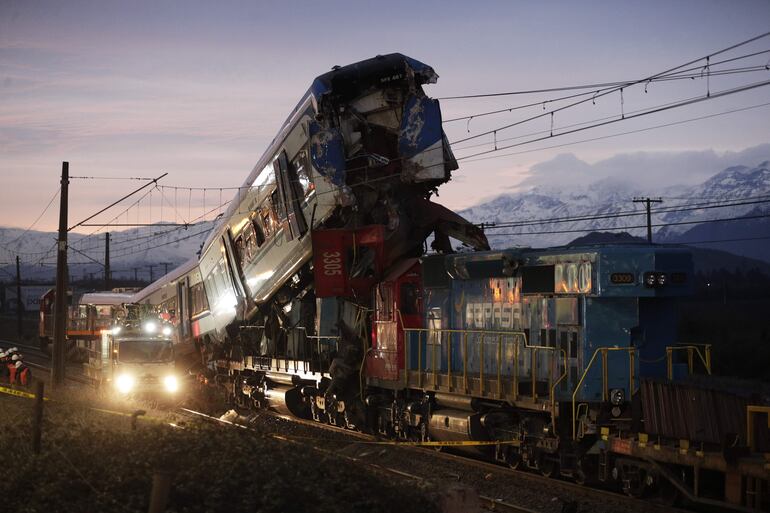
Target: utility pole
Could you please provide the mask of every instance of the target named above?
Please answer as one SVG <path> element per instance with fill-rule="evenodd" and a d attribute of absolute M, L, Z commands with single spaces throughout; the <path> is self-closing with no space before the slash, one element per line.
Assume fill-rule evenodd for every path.
<path fill-rule="evenodd" d="M 105 235 L 105 267 L 104 271 L 105 291 L 111 290 L 111 282 L 110 259 L 110 234 L 108 231 Z"/>
<path fill-rule="evenodd" d="M 65 368 L 64 362 L 66 335 L 67 307 L 67 255 L 68 189 L 69 179 L 68 162 L 62 162 L 59 226 L 57 245 L 57 267 L 55 300 L 54 337 L 52 356 L 51 380 L 54 387 L 60 387 L 64 384 Z"/>
<path fill-rule="evenodd" d="M 149 267 L 150 275 L 150 282 L 154 282 L 154 277 L 153 270 L 155 266 L 150 264 L 147 266 Z"/>
<path fill-rule="evenodd" d="M 20 262 L 20 258 L 17 254 L 16 259 L 16 282 L 17 308 L 17 340 L 21 342 L 23 334 L 23 320 L 22 316 L 23 312 L 23 304 L 21 292 L 21 281 Z"/>
<path fill-rule="evenodd" d="M 644 198 L 634 198 L 633 201 L 635 203 L 646 203 L 647 227 L 647 239 L 649 244 L 652 244 L 652 235 L 651 212 L 651 203 L 661 203 L 663 199 L 659 198 L 651 198 L 648 197 Z"/>
<path fill-rule="evenodd" d="M 133 268 L 134 276 L 134 281 L 137 282 L 138 282 L 138 272 L 139 268 L 135 267 Z"/>
<path fill-rule="evenodd" d="M 160 264 L 164 266 L 164 275 L 167 275 L 168 273 L 168 267 L 170 264 L 170 262 L 163 262 Z"/>

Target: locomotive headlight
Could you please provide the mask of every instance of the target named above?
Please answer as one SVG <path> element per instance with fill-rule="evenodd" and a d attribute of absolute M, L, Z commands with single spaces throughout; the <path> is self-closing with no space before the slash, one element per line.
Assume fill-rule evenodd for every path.
<path fill-rule="evenodd" d="M 651 272 L 646 272 L 644 275 L 644 282 L 647 287 L 653 287 L 656 285 L 657 281 L 657 277 L 655 273 Z"/>
<path fill-rule="evenodd" d="M 667 281 L 667 277 L 665 273 L 658 273 L 657 278 L 657 286 L 661 286 L 665 285 Z"/>
<path fill-rule="evenodd" d="M 135 379 L 130 375 L 125 374 L 118 376 L 115 382 L 117 388 L 120 393 L 125 394 L 129 393 L 133 388 L 135 384 Z"/>
<path fill-rule="evenodd" d="M 169 336 L 172 334 L 172 330 L 171 327 L 167 326 L 164 326 L 162 330 L 162 334 L 165 336 Z"/>
<path fill-rule="evenodd" d="M 112 335 L 118 335 L 121 331 L 121 326 L 116 326 L 112 328 L 112 332 L 111 330 Z"/>
<path fill-rule="evenodd" d="M 143 326 L 144 331 L 151 334 L 156 332 L 158 327 L 156 323 L 155 323 L 151 321 L 150 322 L 146 322 Z"/>
<path fill-rule="evenodd" d="M 612 405 L 617 406 L 623 403 L 625 398 L 623 389 L 613 389 L 610 393 L 610 401 Z"/>
<path fill-rule="evenodd" d="M 164 378 L 164 386 L 167 391 L 173 393 L 177 391 L 179 387 L 177 376 L 169 375 Z"/>

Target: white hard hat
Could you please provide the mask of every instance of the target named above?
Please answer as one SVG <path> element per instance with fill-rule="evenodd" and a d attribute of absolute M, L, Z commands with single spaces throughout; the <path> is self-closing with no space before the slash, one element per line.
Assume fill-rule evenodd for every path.
<path fill-rule="evenodd" d="M 12 357 L 12 361 L 16 361 L 20 359 L 19 355 L 18 354 L 14 354 Z"/>
<path fill-rule="evenodd" d="M 18 347 L 13 347 L 9 349 L 8 352 L 18 352 Z"/>
<path fill-rule="evenodd" d="M 17 369 L 21 367 L 24 364 L 20 361 L 17 361 L 15 365 L 15 366 Z"/>

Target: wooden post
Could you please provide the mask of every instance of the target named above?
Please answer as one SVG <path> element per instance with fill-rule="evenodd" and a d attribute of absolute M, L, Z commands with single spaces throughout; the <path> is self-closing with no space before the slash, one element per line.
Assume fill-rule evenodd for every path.
<path fill-rule="evenodd" d="M 171 475 L 166 472 L 156 472 L 153 476 L 153 482 L 148 513 L 161 513 L 165 511 L 171 484 Z"/>
<path fill-rule="evenodd" d="M 54 320 L 54 336 L 52 356 L 51 379 L 53 388 L 64 385 L 66 332 L 67 316 L 67 245 L 68 191 L 69 177 L 68 162 L 63 162 L 62 167 L 60 202 L 59 227 L 57 246 L 57 267 Z"/>
<path fill-rule="evenodd" d="M 105 235 L 105 260 L 104 269 L 104 285 L 105 291 L 109 291 L 111 288 L 111 280 L 110 257 L 110 234 L 108 231 Z"/>
<path fill-rule="evenodd" d="M 23 335 L 23 313 L 24 309 L 21 290 L 20 256 L 16 255 L 16 285 L 17 303 L 16 307 L 17 313 L 17 340 L 21 343 Z"/>
<path fill-rule="evenodd" d="M 41 448 L 42 422 L 43 414 L 44 392 L 44 382 L 40 380 L 36 381 L 35 399 L 32 423 L 33 441 L 33 452 L 39 455 Z"/>

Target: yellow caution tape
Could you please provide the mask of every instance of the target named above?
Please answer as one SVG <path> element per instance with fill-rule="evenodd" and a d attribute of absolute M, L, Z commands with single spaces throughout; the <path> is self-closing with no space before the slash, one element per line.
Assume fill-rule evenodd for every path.
<path fill-rule="evenodd" d="M 36 396 L 35 394 L 3 386 L 0 386 L 0 392 L 10 395 L 26 398 L 34 399 Z M 44 397 L 44 401 L 49 399 Z"/>
<path fill-rule="evenodd" d="M 352 442 L 346 439 L 345 442 L 374 445 L 420 446 L 431 447 L 472 446 L 486 446 L 505 445 L 520 446 L 521 442 L 517 440 L 489 441 L 476 441 L 472 440 L 462 441 L 390 441 L 368 441 L 364 440 Z M 270 435 L 274 438 L 286 440 L 293 439 L 302 439 L 321 442 L 328 442 L 331 440 L 314 437 L 306 437 L 294 435 L 279 435 L 274 433 Z"/>
<path fill-rule="evenodd" d="M 404 441 L 373 441 L 369 442 L 365 441 L 363 443 L 378 445 L 420 446 L 434 447 L 455 446 L 484 446 L 507 445 L 520 446 L 521 442 L 516 440 L 500 441 L 480 441 L 468 440 L 466 441 L 424 441 L 420 442 Z"/>

